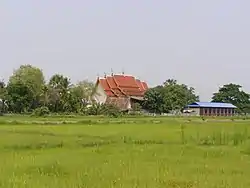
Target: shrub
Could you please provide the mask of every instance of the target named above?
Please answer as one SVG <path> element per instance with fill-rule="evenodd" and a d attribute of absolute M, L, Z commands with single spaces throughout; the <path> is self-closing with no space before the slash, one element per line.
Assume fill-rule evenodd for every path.
<path fill-rule="evenodd" d="M 107 104 L 103 106 L 104 110 L 104 115 L 106 115 L 110 117 L 114 117 L 116 118 L 122 115 L 121 114 L 121 113 L 118 107 L 115 106 L 110 104 Z"/>
<path fill-rule="evenodd" d="M 102 115 L 103 113 L 103 105 L 101 104 L 93 104 L 93 105 L 87 108 L 85 112 L 87 115 Z"/>
<path fill-rule="evenodd" d="M 32 116 L 45 116 L 50 114 L 50 112 L 48 108 L 44 106 L 42 107 L 37 108 L 33 111 Z"/>
<path fill-rule="evenodd" d="M 88 115 L 103 115 L 111 117 L 119 117 L 121 114 L 120 110 L 115 106 L 111 104 L 93 104 L 91 107 L 87 108 L 86 113 Z"/>
<path fill-rule="evenodd" d="M 204 116 L 201 117 L 202 121 L 205 121 L 206 120 Z"/>
<path fill-rule="evenodd" d="M 132 106 L 132 110 L 135 112 L 140 112 L 142 109 L 141 105 L 138 103 L 133 103 Z"/>

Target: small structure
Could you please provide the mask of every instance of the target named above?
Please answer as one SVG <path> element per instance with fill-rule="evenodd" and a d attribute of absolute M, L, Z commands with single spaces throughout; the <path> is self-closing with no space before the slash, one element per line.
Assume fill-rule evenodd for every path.
<path fill-rule="evenodd" d="M 199 116 L 232 116 L 235 114 L 235 110 L 237 107 L 229 103 L 208 102 L 196 102 L 187 106 L 187 107 L 186 111 L 192 114 Z"/>
<path fill-rule="evenodd" d="M 112 75 L 97 79 L 95 89 L 92 98 L 95 102 L 102 104 L 106 103 L 107 104 L 111 104 L 115 105 L 122 110 L 130 110 L 135 103 L 141 103 L 144 99 L 144 95 L 147 90 L 148 90 L 148 86 L 146 82 L 141 81 L 133 76 L 125 75 L 118 75 L 120 74 L 113 75 L 112 73 Z"/>

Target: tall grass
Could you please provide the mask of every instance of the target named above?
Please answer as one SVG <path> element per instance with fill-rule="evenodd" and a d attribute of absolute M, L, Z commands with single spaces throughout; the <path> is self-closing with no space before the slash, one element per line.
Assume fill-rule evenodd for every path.
<path fill-rule="evenodd" d="M 88 117 L 66 119 L 54 118 L 37 119 L 26 117 L 6 119 L 6 117 L 0 121 L 0 187 L 8 188 L 12 187 L 31 188 L 58 187 L 62 188 L 75 187 L 120 187 L 127 188 L 136 187 L 140 188 L 149 187 L 191 188 L 247 187 L 250 183 L 249 177 L 250 167 L 249 161 L 250 153 L 249 130 L 248 132 L 249 121 L 228 120 L 214 119 L 203 121 L 198 118 L 125 118 L 120 119 Z"/>

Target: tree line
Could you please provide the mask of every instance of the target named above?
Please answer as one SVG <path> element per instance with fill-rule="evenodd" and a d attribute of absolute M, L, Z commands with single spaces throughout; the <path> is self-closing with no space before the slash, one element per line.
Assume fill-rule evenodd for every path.
<path fill-rule="evenodd" d="M 51 77 L 47 83 L 46 83 L 44 75 L 41 69 L 30 65 L 21 65 L 18 69 L 13 72 L 12 76 L 10 76 L 8 83 L 0 82 L 0 97 L 2 100 L 2 111 L 12 113 L 30 113 L 39 108 L 42 108 L 45 113 L 49 112 L 56 113 L 70 112 L 75 113 L 79 112 L 85 108 L 87 104 L 88 98 L 93 90 L 95 84 L 86 80 L 81 81 L 76 84 L 71 84 L 70 79 L 65 76 L 60 74 L 56 74 Z"/>
<path fill-rule="evenodd" d="M 199 102 L 199 97 L 195 93 L 195 89 L 184 84 L 180 84 L 175 80 L 169 79 L 161 85 L 149 89 L 145 95 L 145 103 L 144 101 L 145 108 L 149 109 L 151 112 L 160 113 L 168 113 L 172 111 L 179 112 L 189 104 L 195 102 Z M 230 83 L 226 84 L 219 88 L 218 92 L 214 93 L 213 94 L 211 102 L 215 102 L 230 103 L 236 106 L 238 114 L 245 114 L 250 113 L 250 94 L 243 91 L 241 86 L 237 84 Z"/>
<path fill-rule="evenodd" d="M 61 74 L 55 74 L 46 82 L 42 70 L 31 65 L 21 65 L 18 69 L 14 70 L 13 73 L 10 77 L 8 83 L 0 82 L 0 87 L 1 113 L 34 113 L 40 115 L 51 113 L 81 113 L 93 115 L 107 114 L 116 114 L 119 110 L 115 106 L 109 105 L 103 105 L 92 103 L 91 107 L 88 106 L 91 95 L 95 87 L 95 83 L 85 80 L 72 84 L 69 78 Z M 177 83 L 177 80 L 172 79 L 168 79 L 161 85 L 149 89 L 145 94 L 145 98 L 144 102 L 134 106 L 135 110 L 137 111 L 142 108 L 153 113 L 167 113 L 180 111 L 190 103 L 199 101 L 199 97 L 195 93 L 195 89 L 184 84 Z M 231 83 L 223 86 L 217 92 L 213 94 L 212 99 L 213 102 L 228 102 L 236 105 L 241 113 L 246 113 L 250 112 L 250 94 L 243 91 L 241 86 L 236 84 Z"/>

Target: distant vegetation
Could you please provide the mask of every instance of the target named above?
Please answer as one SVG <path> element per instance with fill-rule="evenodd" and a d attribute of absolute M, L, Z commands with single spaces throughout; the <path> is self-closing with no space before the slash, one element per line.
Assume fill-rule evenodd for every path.
<path fill-rule="evenodd" d="M 45 116 L 52 113 L 67 114 L 98 115 L 106 115 L 115 117 L 119 117 L 121 115 L 119 111 L 115 106 L 109 105 L 103 105 L 95 104 L 88 108 L 87 107 L 91 100 L 91 95 L 95 87 L 95 83 L 85 80 L 79 82 L 75 84 L 71 83 L 69 78 L 64 75 L 58 74 L 53 75 L 48 82 L 46 82 L 42 70 L 36 67 L 29 65 L 22 65 L 17 69 L 9 79 L 8 83 L 0 82 L 0 115 L 5 113 L 26 114 L 31 114 L 35 116 Z M 137 112 L 143 109 L 153 113 L 177 113 L 183 109 L 188 104 L 199 100 L 199 96 L 195 95 L 195 89 L 184 84 L 180 84 L 175 80 L 171 79 L 167 79 L 163 84 L 149 89 L 145 95 L 145 103 L 134 105 L 132 114 L 139 114 Z M 237 106 L 240 113 L 250 113 L 250 95 L 242 90 L 241 86 L 230 83 L 221 87 L 218 92 L 213 95 L 212 99 L 216 102 L 228 102 Z"/>

